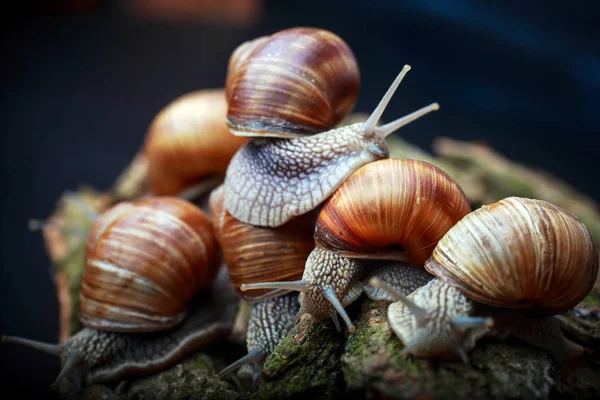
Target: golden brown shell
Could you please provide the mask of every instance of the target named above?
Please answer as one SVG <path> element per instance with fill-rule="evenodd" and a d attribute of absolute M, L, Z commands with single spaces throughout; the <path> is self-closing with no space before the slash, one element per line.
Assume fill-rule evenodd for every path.
<path fill-rule="evenodd" d="M 217 244 L 209 217 L 198 207 L 183 199 L 168 197 L 155 197 L 135 202 L 121 202 L 99 216 L 90 234 L 86 249 L 86 263 L 80 294 L 80 318 L 83 324 L 95 328 L 116 331 L 152 331 L 165 329 L 174 326 L 184 318 L 189 300 L 201 289 L 210 285 L 220 264 Z"/>
<path fill-rule="evenodd" d="M 304 271 L 305 263 L 310 253 L 314 248 L 313 230 L 316 217 L 315 212 L 302 215 L 277 228 L 259 227 L 244 223 L 234 218 L 230 213 L 226 212 L 223 206 L 223 186 L 221 185 L 211 193 L 210 200 L 211 213 L 224 259 L 228 269 L 231 281 L 239 296 L 245 300 L 252 301 L 263 299 L 279 293 L 279 290 L 256 290 L 240 291 L 241 284 L 265 282 L 293 281 L 301 279 Z"/>
<path fill-rule="evenodd" d="M 203 177 L 214 174 L 224 175 L 228 165 L 235 152 L 250 139 L 233 135 L 229 132 L 226 122 L 227 104 L 224 88 L 194 91 L 178 97 L 159 112 L 152 122 L 147 133 L 144 148 L 148 161 L 148 183 L 150 192 L 155 195 L 174 195 L 192 185 Z"/>
<path fill-rule="evenodd" d="M 510 308 L 519 307 L 536 310 L 534 312 L 552 314 L 564 312 L 579 303 L 592 290 L 598 271 L 598 251 L 589 232 L 581 221 L 570 212 L 546 201 L 515 197 L 510 197 L 473 211 L 453 227 L 440 241 L 425 266 L 428 271 L 461 291 L 472 300 L 485 304 Z"/>
<path fill-rule="evenodd" d="M 439 168 L 425 161 L 393 158 L 389 158 L 369 163 L 355 171 L 324 204 L 317 221 L 314 239 L 322 246 L 332 250 L 362 254 L 384 253 L 391 250 L 405 253 L 410 263 L 421 266 L 430 255 L 437 243 L 450 228 L 471 210 L 469 203 L 461 188 L 451 177 Z"/>
<path fill-rule="evenodd" d="M 324 132 L 334 127 L 353 109 L 357 100 L 360 83 L 358 64 L 349 46 L 338 36 L 326 30 L 308 27 L 299 27 L 282 30 L 268 37 L 261 37 L 243 44 L 231 54 L 226 82 L 229 106 L 227 117 L 227 124 L 233 134 L 243 136 L 296 137 Z"/>

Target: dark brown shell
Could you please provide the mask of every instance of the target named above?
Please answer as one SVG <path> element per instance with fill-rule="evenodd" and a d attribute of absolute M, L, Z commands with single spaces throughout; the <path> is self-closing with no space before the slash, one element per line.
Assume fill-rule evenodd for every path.
<path fill-rule="evenodd" d="M 260 227 L 244 223 L 234 218 L 230 213 L 226 212 L 223 206 L 223 186 L 221 185 L 211 193 L 210 201 L 211 213 L 224 259 L 228 269 L 231 281 L 239 296 L 245 300 L 252 301 L 263 299 L 279 293 L 279 290 L 255 290 L 241 291 L 239 287 L 243 284 L 265 282 L 294 281 L 302 278 L 307 258 L 315 246 L 313 236 L 316 212 L 308 213 L 296 218 L 277 228 Z"/>
<path fill-rule="evenodd" d="M 317 221 L 315 232 L 315 240 L 322 246 L 328 249 L 345 253 L 368 254 L 405 253 L 409 262 L 421 266 L 430 255 L 437 243 L 447 231 L 471 210 L 468 200 L 459 185 L 447 174 L 439 168 L 425 161 L 391 158 L 372 162 L 356 170 L 333 194 L 324 204 Z"/>
<path fill-rule="evenodd" d="M 223 88 L 193 91 L 179 97 L 163 108 L 155 117 L 148 130 L 144 146 L 145 154 L 148 160 L 148 184 L 150 192 L 155 195 L 170 195 L 175 194 L 191 186 L 202 178 L 211 175 L 224 175 L 228 165 L 235 152 L 250 139 L 233 135 L 229 132 L 226 122 L 227 105 L 225 92 Z"/>
<path fill-rule="evenodd" d="M 332 128 L 351 112 L 357 100 L 360 83 L 358 64 L 349 46 L 338 36 L 326 30 L 307 27 L 299 27 L 280 31 L 268 37 L 261 37 L 243 44 L 232 54 L 226 81 L 229 106 L 227 117 L 227 123 L 232 134 L 244 136 L 298 137 L 327 131 Z"/>
<path fill-rule="evenodd" d="M 114 331 L 130 332 L 163 330 L 178 324 L 186 315 L 187 303 L 201 289 L 211 284 L 220 264 L 217 244 L 210 219 L 200 208 L 183 199 L 171 197 L 154 197 L 134 202 L 119 203 L 99 216 L 90 234 L 86 249 L 86 263 L 80 294 L 80 320 L 85 326 Z"/>

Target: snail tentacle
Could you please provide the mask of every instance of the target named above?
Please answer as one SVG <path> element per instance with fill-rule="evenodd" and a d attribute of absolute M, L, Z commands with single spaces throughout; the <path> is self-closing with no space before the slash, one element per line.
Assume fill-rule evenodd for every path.
<path fill-rule="evenodd" d="M 62 350 L 62 346 L 58 344 L 48 343 L 43 342 L 21 337 L 5 335 L 1 337 L 1 342 L 18 344 L 44 352 L 50 354 L 57 356 L 60 356 Z"/>
<path fill-rule="evenodd" d="M 392 98 L 399 85 L 408 71 L 410 71 L 411 67 L 410 65 L 405 65 L 401 71 L 390 86 L 382 98 L 377 106 L 366 121 L 364 123 L 362 127 L 363 131 L 365 135 L 370 135 L 374 133 L 377 125 L 380 119 Z"/>
<path fill-rule="evenodd" d="M 339 315 L 340 315 L 347 327 L 349 332 L 352 333 L 355 331 L 355 328 L 351 321 L 342 304 L 336 296 L 335 291 L 331 286 L 326 286 L 322 291 L 323 294 L 335 309 Z"/>
<path fill-rule="evenodd" d="M 467 360 L 466 354 L 475 347 L 476 341 L 490 331 L 494 323 L 493 319 L 487 317 L 483 318 L 471 316 L 475 313 L 475 304 L 456 289 L 438 279 L 433 279 L 428 283 L 406 296 L 401 295 L 390 285 L 377 278 L 372 278 L 369 282 L 372 286 L 379 287 L 389 292 L 396 301 L 388 306 L 388 320 L 393 331 L 400 339 L 405 347 L 403 354 L 411 354 L 418 357 L 435 358 L 450 360 Z"/>
<path fill-rule="evenodd" d="M 350 332 L 354 331 L 354 327 L 344 308 L 358 298 L 362 291 L 361 280 L 363 268 L 357 260 L 347 258 L 336 252 L 317 246 L 308 256 L 302 280 L 290 282 L 271 282 L 244 284 L 239 288 L 243 291 L 254 289 L 288 289 L 301 292 L 300 301 L 302 314 L 306 313 L 318 318 L 329 316 L 332 311 L 337 312 L 345 322 Z"/>

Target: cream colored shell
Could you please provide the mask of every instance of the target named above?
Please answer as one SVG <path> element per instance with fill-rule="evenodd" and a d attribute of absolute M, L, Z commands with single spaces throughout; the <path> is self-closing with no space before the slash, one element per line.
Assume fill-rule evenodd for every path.
<path fill-rule="evenodd" d="M 495 203 L 481 207 L 461 219 L 439 242 L 425 266 L 428 271 L 460 290 L 473 300 L 494 306 L 531 308 L 538 312 L 552 314 L 563 312 L 578 304 L 591 290 L 598 272 L 598 252 L 591 236 L 582 222 L 570 212 L 546 201 L 526 198 L 509 197 Z"/>

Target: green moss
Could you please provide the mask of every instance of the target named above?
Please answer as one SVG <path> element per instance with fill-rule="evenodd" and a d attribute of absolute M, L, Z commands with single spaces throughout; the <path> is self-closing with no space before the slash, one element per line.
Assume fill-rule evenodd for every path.
<path fill-rule="evenodd" d="M 259 399 L 288 398 L 294 398 L 298 396 L 305 396 L 310 393 L 318 398 L 330 398 L 338 393 L 343 386 L 342 375 L 340 368 L 340 357 L 342 348 L 343 334 L 337 332 L 324 322 L 314 322 L 307 318 L 303 318 L 289 333 L 271 355 L 267 359 L 263 367 L 262 378 L 255 398 Z"/>
<path fill-rule="evenodd" d="M 387 398 L 401 398 L 432 397 L 438 399 L 470 398 L 475 399 L 510 398 L 546 398 L 555 383 L 555 371 L 547 354 L 525 346 L 481 341 L 477 348 L 471 355 L 470 366 L 459 362 L 439 362 L 400 355 L 403 346 L 389 326 L 386 315 L 388 302 L 364 301 L 362 312 L 356 323 L 357 332 L 348 337 L 342 358 L 342 368 L 349 393 L 356 397 L 383 396 Z"/>
<path fill-rule="evenodd" d="M 226 382 L 214 379 L 215 370 L 213 360 L 204 353 L 198 353 L 188 360 L 161 373 L 151 377 L 135 381 L 126 393 L 118 398 L 121 400 L 160 399 L 184 400 L 201 399 L 238 399 L 242 396 Z"/>

